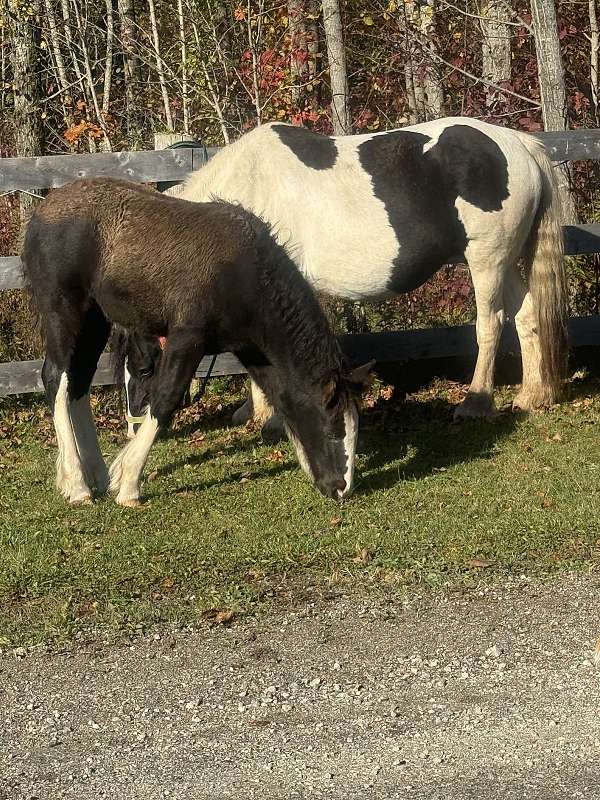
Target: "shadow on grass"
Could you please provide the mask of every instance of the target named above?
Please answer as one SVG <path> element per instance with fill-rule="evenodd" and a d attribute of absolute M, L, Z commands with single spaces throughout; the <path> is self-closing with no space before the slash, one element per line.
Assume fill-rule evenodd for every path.
<path fill-rule="evenodd" d="M 497 443 L 511 434 L 522 415 L 509 412 L 501 412 L 493 420 L 467 420 L 456 423 L 452 421 L 455 405 L 446 401 L 436 400 L 430 403 L 415 402 L 409 400 L 396 407 L 394 415 L 387 413 L 378 429 L 367 424 L 361 434 L 361 451 L 368 450 L 369 455 L 361 467 L 361 475 L 356 478 L 355 495 L 367 495 L 389 488 L 401 480 L 417 480 L 434 472 L 476 459 L 491 458 Z M 412 452 L 412 457 L 404 464 L 396 463 Z"/>

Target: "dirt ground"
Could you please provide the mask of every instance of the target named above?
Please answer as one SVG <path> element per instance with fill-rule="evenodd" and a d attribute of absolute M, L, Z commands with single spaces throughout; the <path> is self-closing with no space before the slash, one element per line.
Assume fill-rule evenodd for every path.
<path fill-rule="evenodd" d="M 122 800 L 266 798 L 407 798 L 457 800 L 593 798 L 600 794 L 600 672 L 593 664 L 594 645 L 600 630 L 600 576 L 571 575 L 543 582 L 522 578 L 465 592 L 370 598 L 342 595 L 270 613 L 262 619 L 191 631 L 153 633 L 124 645 L 74 644 L 61 652 L 6 650 L 0 655 L 0 798 L 14 800 L 118 798 Z"/>

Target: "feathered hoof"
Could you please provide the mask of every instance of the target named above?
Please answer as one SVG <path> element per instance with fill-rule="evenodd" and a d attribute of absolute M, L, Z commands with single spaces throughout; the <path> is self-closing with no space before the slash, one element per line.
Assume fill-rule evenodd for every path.
<path fill-rule="evenodd" d="M 453 418 L 455 422 L 467 419 L 492 419 L 496 417 L 498 413 L 494 404 L 493 397 L 486 393 L 474 393 L 468 393 L 462 404 L 455 409 Z"/>
<path fill-rule="evenodd" d="M 135 498 L 131 498 L 121 499 L 118 496 L 116 499 L 117 504 L 123 507 L 130 508 L 137 508 L 142 505 L 140 500 Z"/>
<path fill-rule="evenodd" d="M 550 387 L 539 384 L 534 386 L 523 387 L 515 397 L 512 404 L 513 411 L 519 411 L 528 412 L 547 408 L 558 402 L 557 393 Z"/>
<path fill-rule="evenodd" d="M 73 498 L 67 498 L 70 505 L 74 507 L 81 506 L 93 506 L 93 499 L 91 494 L 83 494 Z"/>

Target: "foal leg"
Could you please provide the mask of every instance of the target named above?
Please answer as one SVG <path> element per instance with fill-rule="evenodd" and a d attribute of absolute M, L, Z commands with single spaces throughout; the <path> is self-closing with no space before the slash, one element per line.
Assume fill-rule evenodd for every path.
<path fill-rule="evenodd" d="M 494 386 L 494 366 L 499 341 L 504 321 L 504 309 L 503 286 L 505 265 L 498 259 L 494 259 L 493 254 L 480 252 L 477 243 L 471 243 L 467 249 L 466 256 L 474 286 L 477 310 L 476 330 L 478 346 L 478 355 L 474 375 L 466 398 L 454 413 L 454 419 L 492 416 L 494 412 L 493 392 Z"/>
<path fill-rule="evenodd" d="M 167 427 L 183 396 L 204 354 L 202 330 L 186 328 L 170 332 L 160 365 L 153 394 L 145 418 L 134 437 L 119 453 L 110 467 L 110 491 L 116 494 L 116 500 L 120 505 L 133 507 L 139 505 L 140 480 L 149 452 L 159 430 Z"/>
<path fill-rule="evenodd" d="M 552 404 L 555 399 L 553 389 L 544 382 L 541 369 L 542 359 L 541 350 L 537 328 L 537 317 L 534 309 L 531 295 L 528 291 L 516 265 L 508 271 L 505 292 L 507 309 L 514 319 L 519 339 L 521 351 L 523 376 L 521 389 L 513 401 L 513 409 L 531 410 Z"/>
<path fill-rule="evenodd" d="M 101 354 L 108 340 L 110 332 L 110 324 L 97 304 L 92 302 L 84 316 L 71 358 L 70 374 L 70 416 L 80 458 L 88 485 L 94 489 L 96 495 L 102 495 L 108 490 L 108 471 L 100 449 L 96 429 L 91 410 L 89 390 Z"/>

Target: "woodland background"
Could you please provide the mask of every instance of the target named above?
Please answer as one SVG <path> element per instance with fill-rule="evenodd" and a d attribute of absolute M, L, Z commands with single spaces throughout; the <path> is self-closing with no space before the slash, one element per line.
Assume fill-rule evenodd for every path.
<path fill-rule="evenodd" d="M 596 0 L 562 2 L 505 0 L 375 0 L 361 3 L 354 0 L 223 0 L 0 0 L 0 156 L 31 155 L 153 148 L 156 132 L 187 133 L 209 145 L 225 145 L 256 125 L 275 119 L 334 134 L 384 130 L 446 115 L 464 115 L 531 132 L 547 129 L 600 127 L 598 64 L 599 39 Z M 466 268 L 446 268 L 418 292 L 374 306 L 331 302 L 330 307 L 341 330 L 374 330 L 464 322 L 473 317 L 473 302 Z M 31 357 L 39 349 L 33 338 L 20 291 L 0 294 L 0 361 Z M 596 161 L 573 165 L 563 179 L 574 204 L 568 214 L 590 223 L 600 217 Z M 597 256 L 569 260 L 573 314 L 600 313 L 600 263 Z M 20 222 L 34 198 L 13 194 L 0 197 L 0 254 L 16 253 Z"/>

